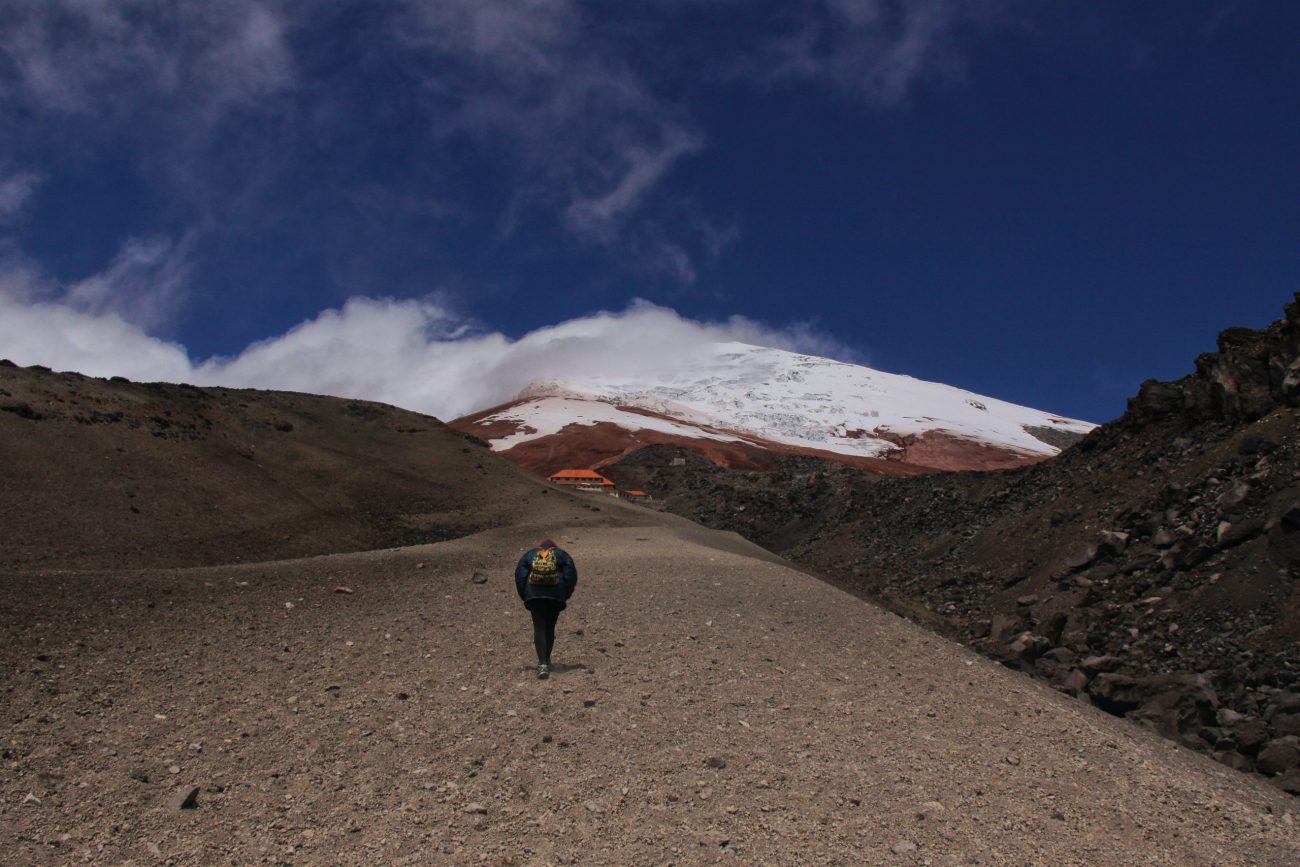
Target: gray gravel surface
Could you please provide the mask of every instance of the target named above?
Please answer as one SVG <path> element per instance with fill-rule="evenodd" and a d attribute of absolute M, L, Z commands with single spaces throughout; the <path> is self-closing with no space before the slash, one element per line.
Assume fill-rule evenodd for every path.
<path fill-rule="evenodd" d="M 1300 838 L 1292 798 L 1078 703 L 793 569 L 740 539 L 648 513 L 642 526 L 624 526 L 636 512 L 623 507 L 561 527 L 515 526 L 431 546 L 230 567 L 133 573 L 13 573 L 0 584 L 5 684 L 0 707 L 8 726 L 0 791 L 0 861 L 5 863 L 550 864 L 1300 864 Z M 581 572 L 578 593 L 560 621 L 553 678 L 534 680 L 528 619 L 515 596 L 510 572 L 519 552 L 549 534 L 573 553 Z M 177 809 L 175 793 L 188 785 L 201 788 L 194 809 Z"/>

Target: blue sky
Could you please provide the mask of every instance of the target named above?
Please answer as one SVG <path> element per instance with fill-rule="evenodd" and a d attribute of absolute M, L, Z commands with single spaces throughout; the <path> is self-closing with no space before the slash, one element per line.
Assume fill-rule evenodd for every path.
<path fill-rule="evenodd" d="M 665 341 L 722 334 L 823 352 L 1091 421 L 1113 419 L 1143 378 L 1176 378 L 1229 325 L 1265 326 L 1300 287 L 1300 13 L 1295 2 L 958 2 L 954 0 L 664 0 L 634 4 L 609 0 L 221 0 L 202 4 L 141 0 L 0 0 L 0 357 L 82 371 L 371 394 L 444 415 L 476 402 L 466 383 L 452 400 L 408 379 L 468 341 L 475 363 L 528 334 L 639 300 L 675 311 L 682 324 Z M 409 349 L 355 378 L 378 342 Z"/>

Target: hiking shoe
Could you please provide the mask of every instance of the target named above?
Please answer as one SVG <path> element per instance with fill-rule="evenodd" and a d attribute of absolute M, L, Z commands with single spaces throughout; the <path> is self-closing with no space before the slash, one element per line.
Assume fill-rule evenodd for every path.
<path fill-rule="evenodd" d="M 551 671 L 551 666 L 547 663 L 539 663 L 537 670 L 537 678 L 540 680 L 548 679 Z"/>

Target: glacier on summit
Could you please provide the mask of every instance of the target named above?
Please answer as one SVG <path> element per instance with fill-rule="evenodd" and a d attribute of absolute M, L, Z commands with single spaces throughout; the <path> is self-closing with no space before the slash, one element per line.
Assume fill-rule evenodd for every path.
<path fill-rule="evenodd" d="M 506 452 L 525 443 L 603 423 L 631 431 L 654 431 L 677 438 L 736 442 L 764 449 L 776 445 L 860 458 L 897 458 L 908 442 L 933 436 L 1001 450 L 1030 462 L 1058 454 L 1060 444 L 1084 436 L 1096 425 L 987 397 L 950 386 L 805 354 L 735 342 L 716 342 L 676 358 L 664 359 L 658 370 L 633 374 L 592 372 L 534 381 L 511 403 L 465 419 L 467 430 L 490 427 L 496 434 L 484 436 L 495 450 Z"/>

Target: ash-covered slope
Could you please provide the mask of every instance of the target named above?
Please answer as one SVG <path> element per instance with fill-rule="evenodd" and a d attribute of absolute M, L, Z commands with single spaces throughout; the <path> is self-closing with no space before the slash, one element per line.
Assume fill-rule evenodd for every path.
<path fill-rule="evenodd" d="M 575 511 L 545 528 L 575 556 L 582 578 L 560 625 L 552 678 L 532 677 L 530 628 L 510 578 L 516 556 L 537 540 L 539 527 L 512 525 L 435 545 L 206 569 L 15 576 L 0 583 L 0 660 L 5 772 L 0 778 L 0 863 L 18 865 L 118 864 L 539 865 L 1052 865 L 1056 867 L 1294 867 L 1300 860 L 1295 804 L 1280 792 L 1099 714 L 790 568 L 740 540 L 613 501 Z M 198 791 L 192 810 L 177 801 Z"/>
<path fill-rule="evenodd" d="M 563 495 L 540 496 L 544 485 L 433 418 L 375 403 L 291 393 L 111 381 L 0 362 L 0 526 L 4 527 L 0 569 L 174 566 L 285 558 L 440 540 L 473 532 Z"/>
<path fill-rule="evenodd" d="M 1057 454 L 1060 448 L 1086 434 L 1094 426 L 947 386 L 792 352 L 732 342 L 705 345 L 679 359 L 666 359 L 659 369 L 634 377 L 592 372 L 558 381 L 538 380 L 514 402 L 454 421 L 452 426 L 487 440 L 495 450 L 536 471 L 553 471 L 565 465 L 602 466 L 651 443 L 686 446 L 724 467 L 765 466 L 767 455 L 800 454 L 824 457 L 887 472 L 886 461 L 931 469 L 964 469 L 1021 466 Z"/>
<path fill-rule="evenodd" d="M 1021 470 L 884 479 L 805 459 L 786 459 L 771 473 L 730 473 L 706 466 L 673 467 L 668 453 L 644 451 L 607 470 L 614 479 L 645 487 L 669 508 L 713 526 L 733 529 L 859 592 L 962 639 L 1001 660 L 1050 680 L 1057 688 L 1137 720 L 1231 765 L 1275 776 L 1286 789 L 1300 793 L 1300 306 L 1298 299 L 1279 322 L 1262 331 L 1230 328 L 1219 339 L 1219 352 L 1199 357 L 1195 373 L 1174 383 L 1147 382 L 1124 415 L 1056 458 Z"/>

